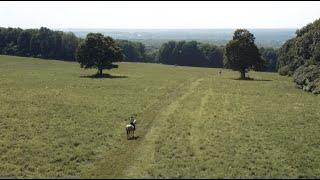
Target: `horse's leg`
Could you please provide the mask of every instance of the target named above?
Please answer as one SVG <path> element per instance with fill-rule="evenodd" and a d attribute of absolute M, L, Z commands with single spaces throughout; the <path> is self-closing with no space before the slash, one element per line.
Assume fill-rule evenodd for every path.
<path fill-rule="evenodd" d="M 130 130 L 130 139 L 132 139 L 132 130 Z"/>
<path fill-rule="evenodd" d="M 132 130 L 132 139 L 134 139 L 134 130 Z"/>
<path fill-rule="evenodd" d="M 129 139 L 129 133 L 128 128 L 126 131 L 127 135 L 127 139 Z"/>

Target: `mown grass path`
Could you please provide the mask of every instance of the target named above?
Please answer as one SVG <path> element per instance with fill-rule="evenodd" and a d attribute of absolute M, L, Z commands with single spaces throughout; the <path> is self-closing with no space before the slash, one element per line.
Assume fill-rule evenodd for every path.
<path fill-rule="evenodd" d="M 186 90 L 183 95 L 179 97 L 173 101 L 167 106 L 162 109 L 155 117 L 153 124 L 150 130 L 146 135 L 144 144 L 139 147 L 132 156 L 136 157 L 130 165 L 124 172 L 124 176 L 132 178 L 145 177 L 147 171 L 150 166 L 155 161 L 154 157 L 155 151 L 155 146 L 158 141 L 157 140 L 161 136 L 165 136 L 168 134 L 162 134 L 163 129 L 165 129 L 167 122 L 173 113 L 180 113 L 176 110 L 181 106 L 180 103 L 187 97 L 194 92 L 196 87 L 204 80 L 202 79 L 198 79 L 195 81 L 191 82 Z M 149 176 L 145 178 L 150 178 Z"/>
<path fill-rule="evenodd" d="M 149 165 L 153 158 L 154 148 L 153 146 L 156 141 L 157 137 L 161 136 L 162 125 L 166 123 L 166 121 L 170 116 L 179 106 L 180 101 L 184 99 L 189 95 L 190 95 L 203 79 L 198 79 L 182 84 L 172 92 L 168 93 L 166 98 L 162 98 L 158 102 L 154 104 L 144 112 L 138 115 L 141 120 L 145 119 L 147 123 L 143 124 L 137 125 L 137 131 L 135 135 L 138 136 L 138 140 L 128 140 L 125 138 L 120 142 L 122 146 L 120 150 L 109 151 L 105 156 L 105 158 L 96 164 L 95 167 L 87 172 L 90 177 L 102 178 L 115 177 L 128 177 L 135 176 L 134 172 L 135 173 L 144 172 L 141 168 Z M 139 167 L 139 171 L 135 170 Z M 168 101 L 163 101 L 165 99 Z M 124 133 L 125 136 L 125 130 Z"/>
<path fill-rule="evenodd" d="M 207 105 L 211 92 L 209 88 L 207 91 L 206 91 L 202 94 L 200 106 L 198 108 L 193 114 L 193 121 L 191 121 L 191 132 L 192 136 L 190 136 L 190 141 L 193 147 L 195 153 L 196 153 L 197 156 L 199 152 L 201 152 L 197 150 L 201 147 L 201 144 L 199 142 L 200 140 L 198 134 L 201 134 L 201 130 L 203 126 L 204 128 L 206 124 L 205 119 L 202 114 L 205 112 L 205 106 Z"/>

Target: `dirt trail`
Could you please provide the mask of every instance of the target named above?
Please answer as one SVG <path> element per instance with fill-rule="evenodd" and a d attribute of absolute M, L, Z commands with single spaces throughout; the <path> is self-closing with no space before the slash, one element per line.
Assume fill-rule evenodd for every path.
<path fill-rule="evenodd" d="M 115 178 L 113 177 L 121 178 L 132 177 L 139 176 L 140 177 L 144 175 L 134 173 L 143 172 L 147 169 L 147 166 L 152 162 L 154 153 L 154 145 L 158 136 L 160 136 L 159 132 L 161 131 L 162 126 L 165 122 L 175 110 L 179 107 L 179 103 L 188 96 L 193 93 L 196 87 L 200 84 L 203 79 L 198 79 L 191 82 L 183 83 L 172 92 L 167 95 L 167 98 L 160 99 L 157 103 L 154 104 L 144 112 L 140 115 L 140 119 L 145 120 L 146 124 L 140 124 L 139 131 L 135 133 L 140 137 L 136 140 L 129 141 L 125 138 L 119 142 L 121 144 L 121 148 L 109 151 L 105 156 L 105 159 L 97 163 L 93 169 L 87 172 L 90 177 L 103 178 Z M 142 171 L 136 168 L 142 168 Z"/>

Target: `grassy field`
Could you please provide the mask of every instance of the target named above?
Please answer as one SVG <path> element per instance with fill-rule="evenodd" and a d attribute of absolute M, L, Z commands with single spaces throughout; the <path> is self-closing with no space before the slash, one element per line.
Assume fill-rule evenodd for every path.
<path fill-rule="evenodd" d="M 236 72 L 225 70 L 219 76 L 218 69 L 185 67 L 138 63 L 119 63 L 120 67 L 109 72 L 114 78 L 95 79 L 89 77 L 97 70 L 82 70 L 77 63 L 18 57 L 0 56 L 0 177 L 46 178 L 50 177 L 129 178 L 195 178 L 289 178 L 320 177 L 320 97 L 295 88 L 291 78 L 279 76 L 275 73 L 264 73 L 250 72 L 249 76 L 256 79 L 249 81 L 234 80 L 240 75 Z M 136 140 L 127 140 L 124 127 L 132 114 L 137 114 Z"/>

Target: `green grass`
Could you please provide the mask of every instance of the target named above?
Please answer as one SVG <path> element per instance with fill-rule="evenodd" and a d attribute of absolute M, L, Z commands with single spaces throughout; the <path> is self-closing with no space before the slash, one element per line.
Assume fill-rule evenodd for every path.
<path fill-rule="evenodd" d="M 289 178 L 320 177 L 320 97 L 295 88 L 291 78 L 272 73 L 249 72 L 249 76 L 255 79 L 246 81 L 237 80 L 239 73 L 222 69 L 222 76 L 218 74 L 219 69 L 183 67 L 138 63 L 119 63 L 119 69 L 110 70 L 109 74 L 123 78 L 87 78 L 97 70 L 82 70 L 77 63 L 18 57 L 0 56 L 0 177 L 45 178 L 49 177 L 130 178 L 134 177 L 173 178 L 235 178 Z M 132 114 L 137 114 L 137 140 L 127 140 L 124 127 Z"/>

